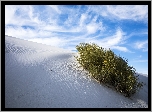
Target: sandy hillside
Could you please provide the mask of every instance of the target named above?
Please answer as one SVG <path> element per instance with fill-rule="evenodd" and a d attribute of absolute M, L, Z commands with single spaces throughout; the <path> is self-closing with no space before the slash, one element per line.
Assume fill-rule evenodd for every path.
<path fill-rule="evenodd" d="M 8 108 L 78 108 L 76 107 L 83 108 L 148 108 L 148 79 L 147 75 L 140 74 L 140 80 L 147 84 L 142 89 L 132 97 L 130 99 L 125 97 L 117 92 L 96 82 L 96 81 L 87 77 L 86 72 L 81 70 L 76 67 L 77 63 L 74 57 L 77 53 L 69 51 L 63 49 L 45 45 L 20 39 L 15 38 L 13 37 L 5 36 L 5 107 Z"/>

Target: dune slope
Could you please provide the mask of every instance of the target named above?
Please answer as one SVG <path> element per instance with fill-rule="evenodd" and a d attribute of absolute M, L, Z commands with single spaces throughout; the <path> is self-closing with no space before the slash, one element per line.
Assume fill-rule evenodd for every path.
<path fill-rule="evenodd" d="M 98 83 L 94 80 L 86 76 L 87 72 L 81 70 L 81 68 L 77 68 L 77 63 L 74 57 L 77 53 L 69 51 L 63 49 L 45 45 L 16 38 L 8 36 L 5 36 L 5 107 L 8 108 L 148 108 L 148 77 L 140 74 L 140 80 L 146 83 L 142 89 L 131 98 L 127 98 L 115 91 Z"/>

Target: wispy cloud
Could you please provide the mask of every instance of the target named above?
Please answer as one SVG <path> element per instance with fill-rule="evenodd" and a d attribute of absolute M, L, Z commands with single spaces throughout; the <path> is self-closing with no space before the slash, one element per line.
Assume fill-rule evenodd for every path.
<path fill-rule="evenodd" d="M 5 24 L 6 26 L 5 30 L 6 30 L 5 34 L 21 38 L 29 39 L 46 44 L 53 45 L 61 45 L 56 43 L 62 43 L 66 46 L 62 46 L 68 48 L 66 47 L 73 48 L 69 46 L 71 45 L 78 44 L 81 42 L 90 42 L 88 41 L 94 42 L 106 48 L 116 49 L 121 51 L 128 52 L 129 52 L 129 49 L 125 46 L 123 46 L 127 36 L 122 29 L 118 27 L 113 33 L 108 34 L 106 23 L 102 22 L 101 16 L 104 17 L 116 17 L 119 19 L 127 19 L 140 20 L 146 16 L 147 12 L 145 11 L 147 6 L 84 6 L 82 9 L 82 6 L 68 6 L 70 7 L 62 6 L 51 5 L 45 6 L 16 6 L 10 5 L 12 6 L 6 6 L 6 11 L 5 15 L 6 20 Z M 54 43 L 52 42 L 48 42 L 47 39 L 52 38 L 53 39 Z M 139 48 L 143 47 L 143 45 L 138 45 L 138 49 Z M 26 30 L 23 26 L 29 26 Z M 138 11 L 139 9 L 141 10 L 142 8 L 142 11 Z M 108 36 L 103 36 L 103 34 L 106 35 Z M 102 34 L 99 34 L 99 32 L 102 33 Z M 29 28 L 32 27 L 33 29 Z M 65 44 L 70 43 L 67 45 Z M 74 46 L 73 49 L 75 49 Z"/>
<path fill-rule="evenodd" d="M 48 31 L 43 30 L 33 29 L 28 28 L 26 29 L 22 27 L 14 26 L 6 26 L 5 29 L 5 34 L 8 35 L 13 36 L 19 38 L 26 39 L 27 40 L 33 38 L 45 38 L 49 36 L 53 36 L 54 34 Z"/>
<path fill-rule="evenodd" d="M 136 49 L 142 49 L 144 51 L 148 51 L 148 40 L 144 40 L 146 41 L 138 41 L 134 43 Z"/>
<path fill-rule="evenodd" d="M 47 5 L 50 7 L 58 13 L 60 14 L 61 12 L 57 5 Z"/>
<path fill-rule="evenodd" d="M 108 37 L 97 39 L 95 38 L 91 39 L 93 38 L 88 39 L 87 38 L 88 42 L 92 42 L 96 43 L 101 46 L 108 49 L 108 48 L 115 49 L 126 52 L 132 52 L 130 51 L 129 51 L 127 47 L 123 46 L 120 46 L 124 43 L 125 39 L 125 33 L 119 28 L 118 27 L 114 35 Z"/>
<path fill-rule="evenodd" d="M 81 14 L 79 26 L 82 27 L 83 26 L 86 19 L 87 19 L 87 15 L 85 14 Z"/>
<path fill-rule="evenodd" d="M 131 38 L 131 37 L 135 36 L 148 35 L 148 29 L 143 29 L 140 31 L 135 31 L 130 33 L 127 37 L 127 38 Z"/>
<path fill-rule="evenodd" d="M 128 52 L 132 52 L 130 51 L 125 47 L 117 46 L 112 46 L 112 49 L 116 49 L 120 51 Z"/>
<path fill-rule="evenodd" d="M 93 10 L 91 11 L 98 13 L 98 15 L 100 15 L 107 18 L 107 19 L 122 20 L 128 20 L 128 19 L 136 21 L 143 21 L 148 22 L 148 6 L 146 5 L 102 5 L 104 6 L 99 5 L 101 6 L 96 7 L 98 6 L 89 6 L 89 10 Z"/>
<path fill-rule="evenodd" d="M 131 6 L 127 5 L 119 5 L 117 6 L 107 6 L 107 9 L 108 13 L 113 14 L 111 15 L 116 17 L 114 18 L 123 19 L 131 19 L 136 21 L 139 20 L 147 20 L 148 16 L 147 17 L 148 13 L 148 6 L 144 5 L 137 5 L 133 6 L 129 5 Z"/>

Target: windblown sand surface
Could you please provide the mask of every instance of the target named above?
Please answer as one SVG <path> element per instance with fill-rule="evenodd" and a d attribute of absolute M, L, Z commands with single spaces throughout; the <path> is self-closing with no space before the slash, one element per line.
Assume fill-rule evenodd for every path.
<path fill-rule="evenodd" d="M 113 90 L 98 83 L 94 80 L 86 76 L 86 72 L 81 70 L 81 68 L 77 68 L 77 63 L 74 57 L 76 53 L 59 48 L 53 47 L 24 40 L 15 38 L 13 37 L 5 36 L 5 107 L 8 108 L 148 108 L 148 76 L 140 74 L 139 78 L 146 84 L 141 90 L 130 98 L 125 97 L 119 93 Z"/>

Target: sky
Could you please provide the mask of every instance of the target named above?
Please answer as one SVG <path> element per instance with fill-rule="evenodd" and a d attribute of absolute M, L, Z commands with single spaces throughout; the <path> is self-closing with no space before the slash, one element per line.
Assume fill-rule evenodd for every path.
<path fill-rule="evenodd" d="M 95 43 L 101 47 L 106 48 L 110 48 L 115 54 L 128 59 L 128 64 L 136 69 L 136 73 L 137 72 L 145 74 L 148 74 L 148 6 L 146 5 L 86 5 L 5 5 L 5 35 L 11 36 L 22 39 L 62 48 L 76 52 L 76 45 L 79 45 L 79 43 Z"/>

